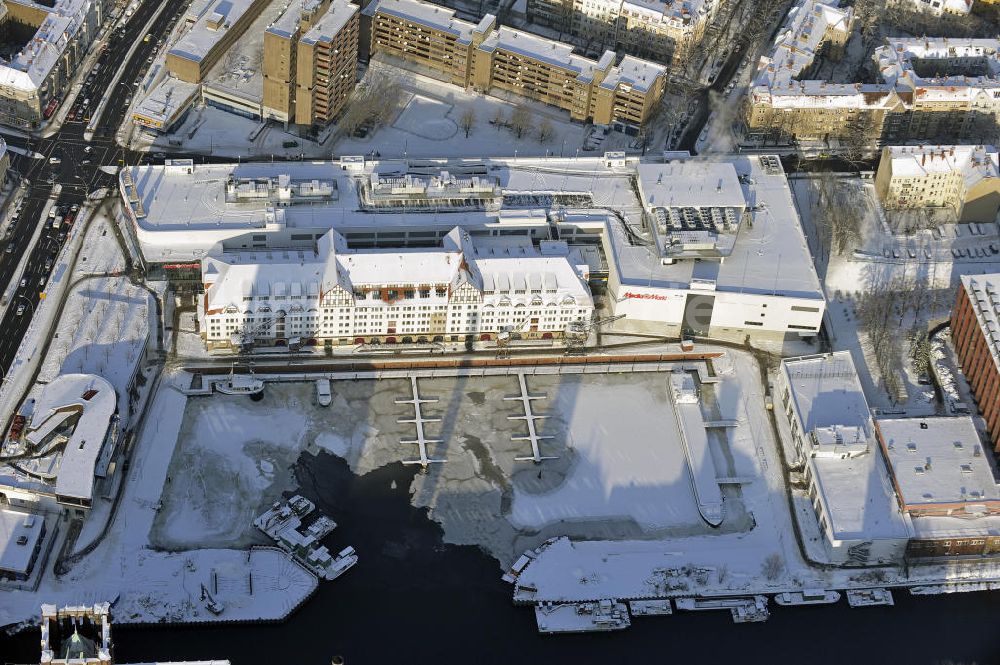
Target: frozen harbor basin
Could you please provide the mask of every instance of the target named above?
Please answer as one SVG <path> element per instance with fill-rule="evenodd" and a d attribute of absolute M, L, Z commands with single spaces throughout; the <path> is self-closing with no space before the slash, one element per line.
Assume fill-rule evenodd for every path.
<path fill-rule="evenodd" d="M 524 375 L 541 463 L 517 459 L 533 455 L 520 380 L 515 369 L 504 375 L 416 377 L 416 389 L 420 399 L 426 457 L 447 461 L 428 465 L 410 487 L 414 505 L 428 508 L 430 517 L 442 525 L 447 542 L 482 546 L 506 567 L 523 551 L 559 534 L 584 539 L 657 539 L 747 532 L 753 525 L 738 491 L 725 488 L 727 512 L 721 527 L 713 528 L 702 519 L 693 492 L 676 419 L 668 398 L 668 373 L 536 374 L 529 367 Z M 268 382 L 263 401 L 217 395 L 189 400 L 152 539 L 163 548 L 247 546 L 260 540 L 249 526 L 253 515 L 293 487 L 289 471 L 299 453 L 324 451 L 344 458 L 355 473 L 362 475 L 389 464 L 419 459 L 411 379 L 404 377 L 373 381 L 332 376 L 332 403 L 326 408 L 315 403 L 313 382 Z M 715 468 L 728 477 L 742 475 L 746 455 L 732 449 L 726 430 L 709 430 L 709 446 Z M 725 383 L 702 386 L 704 420 L 720 420 L 718 389 L 739 393 Z"/>

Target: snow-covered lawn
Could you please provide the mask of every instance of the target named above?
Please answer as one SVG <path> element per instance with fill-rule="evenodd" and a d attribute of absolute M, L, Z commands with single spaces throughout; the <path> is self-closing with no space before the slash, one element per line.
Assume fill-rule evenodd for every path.
<path fill-rule="evenodd" d="M 405 108 L 399 115 L 393 125 L 397 129 L 427 139 L 441 141 L 453 138 L 458 131 L 458 125 L 447 116 L 454 107 L 444 102 L 418 95 L 414 95 Z"/>

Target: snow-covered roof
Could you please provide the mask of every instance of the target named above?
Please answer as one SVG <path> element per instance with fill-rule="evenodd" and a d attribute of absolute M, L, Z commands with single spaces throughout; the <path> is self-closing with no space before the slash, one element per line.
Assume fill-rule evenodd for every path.
<path fill-rule="evenodd" d="M 961 275 L 962 286 L 966 291 L 981 331 L 996 368 L 1000 373 L 1000 273 L 979 275 Z"/>
<path fill-rule="evenodd" d="M 973 0 L 909 0 L 909 3 L 914 7 L 922 11 L 938 15 L 948 13 L 962 15 L 966 15 L 970 13 L 973 5 Z"/>
<path fill-rule="evenodd" d="M 605 51 L 598 61 L 574 54 L 572 46 L 522 31 L 503 26 L 491 33 L 478 48 L 489 53 L 498 50 L 519 55 L 575 73 L 578 80 L 589 82 L 593 80 L 596 71 L 605 71 L 614 63 L 615 55 L 614 51 Z"/>
<path fill-rule="evenodd" d="M 217 0 L 214 5 L 209 6 L 197 19 L 188 31 L 182 35 L 168 52 L 174 56 L 197 62 L 201 61 L 223 38 L 226 32 L 235 24 L 240 21 L 256 0 Z"/>
<path fill-rule="evenodd" d="M 133 109 L 133 115 L 161 123 L 164 127 L 168 126 L 176 119 L 177 115 L 187 107 L 199 90 L 198 84 L 186 82 L 172 77 L 167 76 L 144 97 Z"/>
<path fill-rule="evenodd" d="M 496 178 L 506 199 L 500 211 L 469 209 L 438 213 L 431 207 L 425 211 L 369 211 L 359 196 L 359 181 L 370 182 L 372 173 L 403 178 L 411 169 L 402 161 L 366 162 L 358 172 L 345 171 L 335 162 L 242 163 L 200 165 L 187 160 L 129 168 L 144 214 L 137 217 L 137 234 L 148 261 L 199 261 L 219 242 L 251 248 L 249 234 L 276 233 L 320 236 L 332 228 L 344 233 L 391 229 L 397 232 L 434 229 L 443 234 L 457 225 L 466 229 L 521 228 L 546 225 L 552 194 L 573 195 L 588 201 L 564 212 L 565 221 L 609 235 L 609 261 L 619 271 L 623 284 L 686 289 L 693 279 L 712 280 L 717 289 L 821 299 L 822 293 L 784 173 L 774 157 L 736 156 L 681 167 L 677 164 L 667 165 L 688 175 L 673 186 L 675 196 L 695 204 L 704 196 L 723 195 L 721 201 L 755 208 L 732 237 L 733 245 L 725 261 L 678 261 L 669 266 L 652 259 L 647 246 L 633 242 L 620 219 L 639 228 L 645 209 L 633 185 L 644 162 L 632 159 L 624 168 L 610 169 L 603 158 L 486 159 L 481 163 L 490 179 Z M 263 197 L 227 203 L 226 184 L 231 177 L 274 179 L 286 174 L 293 182 L 330 182 L 336 195 L 321 199 L 278 201 Z M 439 166 L 457 178 L 468 165 L 457 161 Z M 653 163 L 649 171 L 655 185 L 657 169 L 666 167 Z M 722 193 L 716 192 L 719 178 L 724 179 Z M 747 182 L 732 182 L 744 175 Z"/>
<path fill-rule="evenodd" d="M 53 6 L 49 7 L 34 3 L 26 3 L 34 9 L 49 12 L 26 46 L 10 61 L 0 64 L 0 87 L 7 87 L 25 91 L 32 91 L 41 86 L 68 45 L 73 42 L 80 30 L 86 26 L 86 20 L 95 0 L 56 0 Z"/>
<path fill-rule="evenodd" d="M 975 512 L 977 506 L 984 509 L 987 502 L 998 502 L 995 509 L 1000 510 L 1000 493 L 971 416 L 948 417 L 883 419 L 876 421 L 876 427 L 883 450 L 892 471 L 902 504 L 909 510 L 929 509 L 941 504 L 959 504 L 955 507 L 956 512 Z"/>
<path fill-rule="evenodd" d="M 691 21 L 693 17 L 703 17 L 708 13 L 710 5 L 715 4 L 710 0 L 626 0 L 620 4 L 622 12 L 634 12 L 647 15 L 651 14 L 674 26 L 681 25 L 681 26 L 694 25 L 697 21 Z"/>
<path fill-rule="evenodd" d="M 693 182 L 711 175 L 715 178 L 706 182 L 707 196 L 723 195 L 721 201 L 739 205 L 739 199 L 731 183 L 727 165 L 735 166 L 737 175 L 748 175 L 748 183 L 739 185 L 744 205 L 756 206 L 750 217 L 752 224 L 741 223 L 732 247 L 724 261 L 713 260 L 703 261 L 681 260 L 669 265 L 651 261 L 648 247 L 632 243 L 620 223 L 612 218 L 609 222 L 611 241 L 609 262 L 614 264 L 624 285 L 685 288 L 695 280 L 706 280 L 713 283 L 716 290 L 822 299 L 822 292 L 785 175 L 767 165 L 775 163 L 777 158 L 752 156 L 720 158 L 721 167 L 716 171 L 714 162 L 691 163 L 690 171 L 684 171 Z M 680 183 L 673 187 L 673 192 L 687 201 L 693 203 L 699 201 L 701 184 Z M 642 210 L 630 211 L 619 202 L 614 208 L 630 216 L 632 224 L 637 224 Z M 679 164 L 665 166 L 654 164 L 646 173 L 656 181 L 658 169 L 670 166 L 677 169 Z M 724 180 L 722 193 L 716 191 L 719 177 Z M 710 199 L 709 205 L 721 205 Z"/>
<path fill-rule="evenodd" d="M 854 14 L 851 8 L 839 9 L 840 0 L 803 0 L 789 11 L 788 18 L 775 40 L 774 47 L 769 56 L 770 64 L 764 71 L 765 77 L 762 83 L 773 90 L 792 85 L 800 74 L 810 66 L 830 33 L 846 34 L 850 29 Z"/>
<path fill-rule="evenodd" d="M 783 360 L 782 366 L 794 407 L 805 432 L 811 432 L 815 429 L 836 426 L 860 427 L 864 429 L 866 437 L 871 435 L 870 423 L 871 415 L 850 352 L 839 351 L 831 354 L 817 355 Z"/>
<path fill-rule="evenodd" d="M 908 521 L 899 511 L 894 492 L 879 448 L 873 445 L 866 454 L 847 458 L 825 457 L 813 457 L 808 460 L 833 539 L 838 541 L 907 539 L 910 534 Z"/>
<path fill-rule="evenodd" d="M 333 0 L 325 14 L 308 31 L 302 38 L 303 43 L 313 44 L 322 41 L 331 41 L 336 36 L 358 11 L 358 7 L 347 0 Z"/>
<path fill-rule="evenodd" d="M 50 421 L 66 422 L 65 413 L 75 414 L 78 418 L 65 445 L 55 484 L 55 494 L 59 497 L 88 500 L 92 498 L 96 465 L 117 407 L 116 391 L 108 381 L 98 376 L 86 374 L 64 374 L 57 377 L 34 394 L 35 402 L 34 414 L 25 430 L 27 437 L 51 425 Z"/>
<path fill-rule="evenodd" d="M 471 44 L 473 32 L 478 28 L 476 24 L 456 18 L 454 10 L 438 5 L 417 0 L 374 0 L 361 12 L 366 16 L 374 16 L 380 13 L 406 20 L 446 33 L 456 36 L 460 43 Z M 482 20 L 493 19 L 492 15 L 487 14 Z"/>
<path fill-rule="evenodd" d="M 543 298 L 563 298 L 567 295 L 589 301 L 590 296 L 573 255 L 541 255 L 528 240 L 511 241 L 483 239 L 472 240 L 466 232 L 457 228 L 451 231 L 440 246 L 429 248 L 379 249 L 349 249 L 339 232 L 330 231 L 317 243 L 316 251 L 224 252 L 203 260 L 203 280 L 207 286 L 206 312 L 215 312 L 233 308 L 241 312 L 266 306 L 271 311 L 315 308 L 321 295 L 339 286 L 349 292 L 400 287 L 392 303 L 406 302 L 405 287 L 444 287 L 443 295 L 433 291 L 419 303 L 448 303 L 451 290 L 466 282 L 485 294 L 484 303 L 503 300 L 529 301 L 531 287 L 543 291 Z"/>
<path fill-rule="evenodd" d="M 729 162 L 714 162 L 689 160 L 676 163 L 646 163 L 638 165 L 638 180 L 644 206 L 649 209 L 660 207 L 736 207 L 742 209 L 746 207 L 746 199 L 734 165 Z"/>
<path fill-rule="evenodd" d="M 37 544 L 41 538 L 44 520 L 42 516 L 4 509 L 0 511 L 0 571 L 21 574 L 26 574 L 31 566 Z"/>
<path fill-rule="evenodd" d="M 892 146 L 884 148 L 883 157 L 890 159 L 892 177 L 919 178 L 935 174 L 954 174 L 961 177 L 967 189 L 983 180 L 1000 177 L 1000 161 L 996 147 L 991 146 L 975 145 L 926 145 L 922 146 Z"/>
<path fill-rule="evenodd" d="M 897 506 L 894 492 L 879 447 L 875 445 L 870 412 L 850 352 L 840 351 L 834 353 L 786 359 L 780 364 L 793 410 L 801 424 L 806 445 L 804 450 L 833 539 L 838 541 L 904 538 L 908 537 L 908 527 Z M 837 449 L 827 450 L 822 439 L 818 443 L 810 436 L 817 430 L 822 434 L 835 427 L 843 427 L 853 434 L 862 437 L 862 441 L 850 440 L 840 455 L 835 453 Z"/>
<path fill-rule="evenodd" d="M 280 15 L 264 31 L 290 39 L 298 28 L 303 13 L 314 12 L 323 4 L 323 0 L 285 0 Z"/>
<path fill-rule="evenodd" d="M 620 86 L 629 88 L 643 92 L 649 91 L 655 84 L 658 79 L 666 74 L 666 68 L 660 64 L 626 55 L 617 66 L 613 67 L 600 85 L 602 88 L 614 89 Z"/>

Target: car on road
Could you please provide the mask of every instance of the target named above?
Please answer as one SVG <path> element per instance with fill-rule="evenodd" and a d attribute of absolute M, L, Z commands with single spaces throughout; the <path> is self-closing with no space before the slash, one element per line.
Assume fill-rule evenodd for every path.
<path fill-rule="evenodd" d="M 46 183 L 52 185 L 50 184 L 54 184 L 56 179 L 54 174 L 50 174 L 46 179 Z"/>
<path fill-rule="evenodd" d="M 57 156 L 53 156 L 49 158 L 49 164 L 52 165 L 56 165 L 61 164 L 61 158 Z"/>
<path fill-rule="evenodd" d="M 39 286 L 43 287 L 46 283 L 46 278 L 43 274 L 39 279 L 39 283 L 38 281 Z"/>
<path fill-rule="evenodd" d="M 47 259 L 45 263 L 45 271 L 47 272 L 51 270 L 53 264 L 51 259 Z"/>
<path fill-rule="evenodd" d="M 88 145 L 83 150 L 85 154 L 89 154 L 91 153 L 93 149 L 92 146 Z"/>
<path fill-rule="evenodd" d="M 20 282 L 20 288 L 23 288 L 27 286 L 27 278 L 22 278 Z"/>
<path fill-rule="evenodd" d="M 91 162 L 91 160 L 89 159 L 85 159 L 81 161 L 81 165 L 89 165 Z"/>
<path fill-rule="evenodd" d="M 16 312 L 16 316 L 22 316 L 25 310 L 25 306 L 23 303 L 18 305 Z"/>
<path fill-rule="evenodd" d="M 12 253 L 14 248 L 13 243 L 8 243 L 5 249 L 5 252 L 9 254 Z"/>

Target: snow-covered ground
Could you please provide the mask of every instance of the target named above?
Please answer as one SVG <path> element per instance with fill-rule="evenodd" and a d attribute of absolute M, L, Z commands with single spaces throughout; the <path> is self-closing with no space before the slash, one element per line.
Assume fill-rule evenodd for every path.
<path fill-rule="evenodd" d="M 836 250 L 827 253 L 820 247 L 814 218 L 814 201 L 818 195 L 819 179 L 812 177 L 790 179 L 798 211 L 828 298 L 828 321 L 834 349 L 851 351 L 869 402 L 874 407 L 880 409 L 901 409 L 910 415 L 932 415 L 938 408 L 930 386 L 921 385 L 907 358 L 901 359 L 907 400 L 900 404 L 894 403 L 882 388 L 864 333 L 858 326 L 858 301 L 873 279 L 888 281 L 898 277 L 907 277 L 926 285 L 930 295 L 918 321 L 914 320 L 912 312 L 905 314 L 899 328 L 901 332 L 947 317 L 953 302 L 960 275 L 1000 271 L 1000 255 L 971 258 L 964 252 L 957 258 L 952 251 L 997 242 L 997 225 L 983 225 L 982 233 L 972 233 L 968 225 L 945 225 L 937 234 L 925 230 L 911 236 L 892 233 L 886 223 L 872 184 L 859 178 L 837 178 L 839 190 L 846 193 L 847 205 L 860 216 L 862 238 L 855 251 L 838 254 Z M 900 350 L 905 355 L 908 351 L 908 344 L 904 339 Z"/>
<path fill-rule="evenodd" d="M 156 325 L 152 296 L 145 289 L 132 283 L 126 277 L 114 275 L 125 270 L 125 259 L 110 228 L 111 220 L 102 214 L 89 225 L 71 280 L 72 288 L 52 337 L 48 351 L 40 366 L 38 381 L 45 384 L 63 373 L 87 373 L 102 376 L 117 388 L 123 421 L 128 422 L 130 417 L 128 385 L 145 356 L 147 345 L 155 337 Z"/>
<path fill-rule="evenodd" d="M 169 620 L 192 622 L 223 620 L 248 620 L 283 617 L 312 593 L 317 583 L 316 577 L 290 560 L 283 552 L 273 550 L 209 549 L 168 552 L 151 549 L 149 538 L 183 421 L 187 399 L 168 385 L 179 376 L 166 376 L 162 388 L 156 393 L 139 439 L 114 522 L 101 543 L 60 578 L 49 570 L 36 591 L 4 594 L 0 607 L 0 625 L 34 619 L 41 603 L 70 604 L 92 603 L 119 598 L 114 608 L 117 623 L 139 623 Z M 202 585 L 214 589 L 213 576 L 218 578 L 217 600 L 226 606 L 220 618 L 208 612 L 200 599 Z M 252 595 L 249 579 L 254 578 Z"/>

